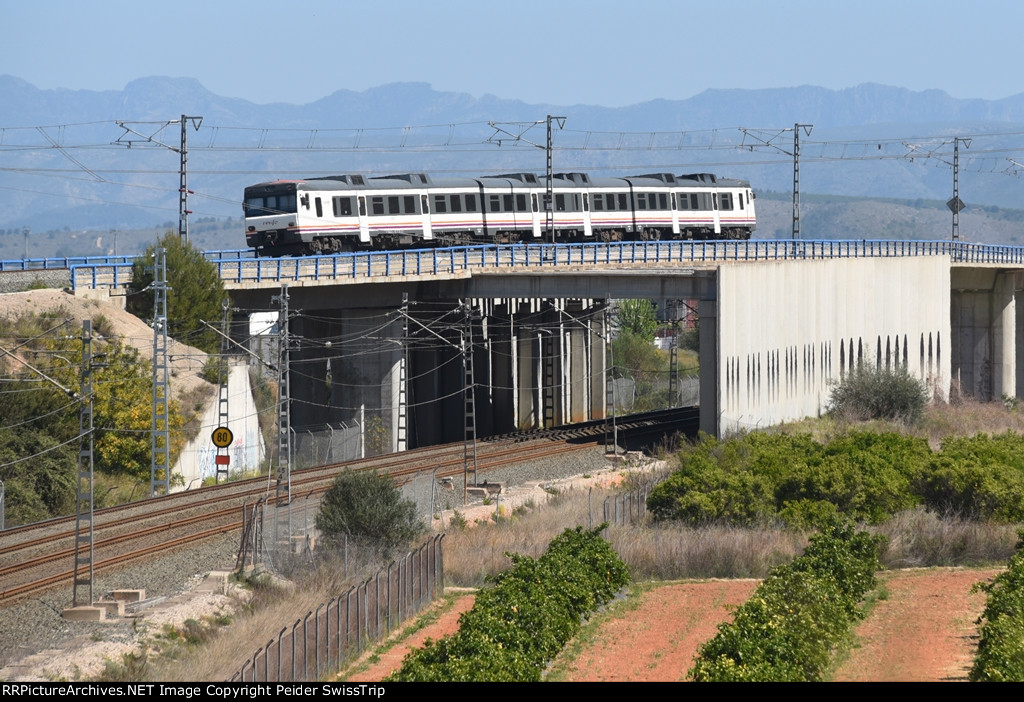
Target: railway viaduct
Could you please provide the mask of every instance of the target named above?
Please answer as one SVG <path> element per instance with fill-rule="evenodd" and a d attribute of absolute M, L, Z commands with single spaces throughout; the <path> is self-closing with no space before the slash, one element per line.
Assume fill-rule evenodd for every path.
<path fill-rule="evenodd" d="M 926 382 L 939 399 L 958 391 L 982 400 L 1024 396 L 1024 373 L 1016 374 L 1017 359 L 1024 354 L 1024 306 L 1015 303 L 1024 286 L 1024 249 L 952 242 L 755 240 L 744 242 L 663 242 L 537 246 L 492 246 L 292 259 L 256 259 L 222 253 L 214 256 L 237 307 L 252 310 L 276 307 L 273 297 L 287 293 L 289 309 L 303 312 L 290 323 L 293 372 L 290 381 L 293 427 L 347 420 L 357 409 L 374 414 L 392 449 L 464 438 L 466 362 L 473 379 L 476 429 L 481 436 L 521 427 L 564 423 L 605 416 L 607 404 L 606 299 L 695 300 L 699 318 L 701 428 L 712 435 L 765 426 L 823 413 L 832 384 L 859 365 L 903 367 Z M 95 263 L 71 267 L 75 292 L 93 295 L 125 271 Z M 349 344 L 343 353 L 317 339 L 365 339 L 365 347 Z"/>

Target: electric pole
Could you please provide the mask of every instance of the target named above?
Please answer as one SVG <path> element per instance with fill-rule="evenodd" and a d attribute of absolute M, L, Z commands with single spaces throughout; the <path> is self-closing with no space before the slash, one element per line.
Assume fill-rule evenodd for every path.
<path fill-rule="evenodd" d="M 178 153 L 180 157 L 179 174 L 179 236 L 183 243 L 187 243 L 189 238 L 188 221 L 188 215 L 192 213 L 188 208 L 188 195 L 195 192 L 188 190 L 187 168 L 187 126 L 190 122 L 197 132 L 203 121 L 203 116 L 190 116 L 182 114 L 179 120 L 172 120 L 156 123 L 160 125 L 148 135 L 129 126 L 127 121 L 119 121 L 115 122 L 126 132 L 113 143 L 131 148 L 136 145 L 153 145 L 162 147 Z M 180 124 L 180 140 L 177 146 L 162 142 L 156 138 L 165 128 L 174 124 Z M 139 138 L 134 139 L 132 135 Z"/>
<path fill-rule="evenodd" d="M 167 305 L 166 249 L 156 248 L 155 255 L 153 288 L 154 292 L 153 345 L 153 375 L 151 453 L 151 497 L 169 493 L 171 466 L 169 460 L 170 441 L 169 418 L 169 403 Z"/>
<path fill-rule="evenodd" d="M 953 180 L 953 197 L 946 203 L 952 213 L 952 240 L 956 241 L 960 240 L 959 226 L 959 214 L 966 206 L 959 197 L 959 144 L 964 142 L 965 148 L 969 148 L 971 143 L 972 139 L 968 138 L 954 137 Z"/>

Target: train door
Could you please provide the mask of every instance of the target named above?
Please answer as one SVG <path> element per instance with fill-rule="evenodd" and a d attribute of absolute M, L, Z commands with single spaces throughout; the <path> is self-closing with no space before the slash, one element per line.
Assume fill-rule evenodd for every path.
<path fill-rule="evenodd" d="M 717 239 L 721 236 L 721 225 L 719 207 L 719 196 L 717 192 L 712 192 L 710 195 L 714 234 Z"/>
<path fill-rule="evenodd" d="M 592 238 L 593 234 L 590 207 L 590 193 L 586 191 L 581 192 L 582 200 L 582 208 L 583 232 L 585 238 Z"/>
<path fill-rule="evenodd" d="M 429 196 L 425 193 L 420 193 L 420 219 L 422 231 L 422 236 L 424 241 L 432 241 L 434 237 L 431 224 Z"/>
<path fill-rule="evenodd" d="M 367 204 L 365 195 L 359 195 L 357 198 L 357 207 L 359 227 L 359 240 L 361 244 L 370 245 L 371 241 L 369 222 L 367 214 Z"/>
<path fill-rule="evenodd" d="M 532 224 L 531 231 L 533 239 L 540 239 L 542 234 L 542 228 L 547 225 L 544 221 L 544 217 L 541 206 L 545 195 L 536 191 L 530 192 L 531 204 L 531 220 Z"/>
<path fill-rule="evenodd" d="M 681 229 L 680 230 L 679 203 L 677 200 L 677 193 L 673 191 L 669 195 L 671 214 L 671 223 L 673 238 L 679 240 Z M 685 197 L 685 194 L 680 194 L 680 197 Z"/>

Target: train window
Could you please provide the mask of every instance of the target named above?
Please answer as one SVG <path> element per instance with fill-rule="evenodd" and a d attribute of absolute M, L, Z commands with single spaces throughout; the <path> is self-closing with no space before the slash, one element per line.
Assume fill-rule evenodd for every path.
<path fill-rule="evenodd" d="M 659 208 L 657 209 L 664 210 L 668 210 L 668 197 L 666 193 L 659 193 L 658 196 Z"/>
<path fill-rule="evenodd" d="M 352 216 L 352 198 L 348 197 L 333 197 L 333 211 L 335 217 Z"/>
<path fill-rule="evenodd" d="M 528 212 L 527 204 L 526 195 L 521 193 L 516 195 L 516 212 Z"/>
<path fill-rule="evenodd" d="M 571 211 L 581 211 L 580 200 L 580 193 L 575 193 L 570 196 L 571 206 Z"/>
<path fill-rule="evenodd" d="M 450 195 L 450 211 L 454 213 L 462 211 L 462 203 L 461 196 L 456 194 Z"/>
<path fill-rule="evenodd" d="M 322 201 L 321 197 L 315 197 L 315 208 L 317 218 L 323 217 L 323 210 Z"/>
<path fill-rule="evenodd" d="M 489 207 L 488 211 L 496 213 L 501 211 L 501 196 L 496 194 L 491 194 L 489 200 Z"/>
<path fill-rule="evenodd" d="M 532 206 L 532 210 L 534 213 L 539 212 L 538 198 L 536 193 L 531 193 Z"/>
<path fill-rule="evenodd" d="M 440 214 L 442 213 L 446 213 L 447 211 L 446 199 L 444 195 L 434 195 L 434 213 Z"/>
<path fill-rule="evenodd" d="M 627 195 L 624 193 L 620 193 L 618 196 L 618 205 L 617 210 L 624 211 L 629 209 L 627 202 Z"/>
<path fill-rule="evenodd" d="M 677 204 L 679 210 L 684 211 L 690 209 L 690 200 L 688 194 L 684 193 L 679 193 Z"/>
<path fill-rule="evenodd" d="M 367 212 L 366 207 L 365 197 L 361 195 L 358 199 L 359 212 L 360 216 L 365 216 Z"/>
<path fill-rule="evenodd" d="M 558 211 L 565 211 L 566 209 L 565 194 L 555 194 L 555 209 Z"/>
<path fill-rule="evenodd" d="M 465 194 L 465 212 L 477 212 L 476 198 L 476 194 Z"/>
<path fill-rule="evenodd" d="M 584 193 L 583 196 L 583 210 L 585 211 L 589 211 L 589 200 L 588 193 Z"/>
<path fill-rule="evenodd" d="M 603 211 L 604 207 L 604 195 L 595 193 L 593 200 L 593 211 Z"/>
<path fill-rule="evenodd" d="M 502 205 L 503 211 L 508 212 L 514 212 L 513 203 L 513 196 L 510 194 L 502 196 Z"/>
<path fill-rule="evenodd" d="M 416 205 L 416 200 L 415 196 L 408 195 L 404 197 L 404 205 L 403 214 L 417 214 Z"/>
<path fill-rule="evenodd" d="M 720 209 L 728 211 L 733 209 L 732 193 L 722 193 L 720 197 Z"/>
<path fill-rule="evenodd" d="M 401 214 L 400 199 L 398 196 L 388 196 L 388 214 L 394 215 Z"/>
<path fill-rule="evenodd" d="M 718 197 L 717 193 L 712 193 L 712 209 L 715 210 L 719 209 L 718 204 Z"/>
<path fill-rule="evenodd" d="M 650 209 L 648 205 L 648 193 L 638 193 L 636 200 L 637 203 L 636 208 L 638 210 L 645 210 Z"/>
<path fill-rule="evenodd" d="M 690 210 L 698 210 L 703 209 L 701 206 L 701 199 L 698 193 L 690 193 Z"/>
<path fill-rule="evenodd" d="M 670 195 L 671 203 L 671 209 L 676 211 L 677 207 L 677 202 L 675 193 L 671 193 Z"/>
<path fill-rule="evenodd" d="M 425 195 L 421 195 L 421 199 L 422 211 L 423 214 L 430 214 L 428 197 Z"/>
<path fill-rule="evenodd" d="M 249 197 L 245 203 L 245 214 L 248 217 L 263 216 L 270 216 L 285 213 L 296 213 L 296 198 L 294 194 L 285 194 L 283 195 L 273 195 Z"/>
<path fill-rule="evenodd" d="M 739 209 L 743 210 L 745 208 L 744 203 L 744 196 L 742 192 L 737 195 L 739 205 Z"/>
<path fill-rule="evenodd" d="M 371 198 L 371 209 L 372 215 L 384 215 L 385 211 L 384 204 L 384 200 L 383 196 L 376 196 Z"/>

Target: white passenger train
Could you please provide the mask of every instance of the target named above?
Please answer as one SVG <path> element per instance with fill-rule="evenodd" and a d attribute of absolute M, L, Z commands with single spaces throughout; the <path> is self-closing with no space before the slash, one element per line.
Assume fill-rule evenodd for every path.
<path fill-rule="evenodd" d="M 573 172 L 553 175 L 549 236 L 546 178 L 528 172 L 472 178 L 433 179 L 424 172 L 377 177 L 346 175 L 262 183 L 244 189 L 246 243 L 260 255 L 299 255 L 375 249 L 485 243 L 531 243 L 679 239 L 748 239 L 756 227 L 755 197 L 747 181 L 717 178 L 711 174 L 676 175 L 661 173 L 627 177 L 593 179 L 586 173 Z"/>

